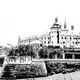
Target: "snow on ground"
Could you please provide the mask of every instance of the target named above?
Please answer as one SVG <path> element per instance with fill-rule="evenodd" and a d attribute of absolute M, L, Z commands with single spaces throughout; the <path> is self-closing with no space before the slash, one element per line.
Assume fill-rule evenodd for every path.
<path fill-rule="evenodd" d="M 79 71 L 77 72 L 70 73 L 64 74 L 58 74 L 46 77 L 36 78 L 32 79 L 28 78 L 30 79 L 17 79 L 20 80 L 80 80 L 80 72 Z"/>
<path fill-rule="evenodd" d="M 46 77 L 38 78 L 33 79 L 36 80 L 80 80 L 80 72 L 79 71 L 77 72 L 64 74 L 58 74 Z"/>
<path fill-rule="evenodd" d="M 80 71 L 78 71 L 76 72 L 64 74 L 56 74 L 51 76 L 45 77 L 36 78 L 32 79 L 16 79 L 19 80 L 80 80 Z M 0 67 L 0 76 L 2 72 L 2 67 Z"/>

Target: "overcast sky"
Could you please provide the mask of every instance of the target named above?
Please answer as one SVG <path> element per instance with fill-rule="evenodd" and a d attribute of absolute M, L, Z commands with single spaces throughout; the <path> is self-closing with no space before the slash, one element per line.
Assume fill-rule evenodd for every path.
<path fill-rule="evenodd" d="M 47 32 L 54 22 L 54 18 L 57 16 L 59 19 L 59 24 L 60 22 L 63 26 L 63 24 L 66 18 L 67 27 L 70 29 L 70 26 L 73 25 L 75 26 L 75 30 L 80 32 L 80 0 L 0 0 L 0 45 L 10 44 L 15 45 L 16 43 L 17 45 L 18 37 L 21 36 L 21 40 L 22 39 L 28 36 L 33 35 L 39 35 Z"/>

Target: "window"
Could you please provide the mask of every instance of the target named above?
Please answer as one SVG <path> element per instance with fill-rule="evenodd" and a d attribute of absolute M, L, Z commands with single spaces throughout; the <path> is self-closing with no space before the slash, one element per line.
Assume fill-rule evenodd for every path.
<path fill-rule="evenodd" d="M 73 39 L 77 39 L 75 36 Z"/>
<path fill-rule="evenodd" d="M 43 42 L 46 43 L 46 41 Z"/>
<path fill-rule="evenodd" d="M 42 44 L 39 45 L 42 46 Z"/>
<path fill-rule="evenodd" d="M 74 42 L 73 43 L 74 45 Z"/>
<path fill-rule="evenodd" d="M 46 37 L 45 38 L 46 40 Z"/>
<path fill-rule="evenodd" d="M 80 37 L 77 38 L 80 39 Z"/>
<path fill-rule="evenodd" d="M 66 37 L 65 38 L 66 40 Z"/>
<path fill-rule="evenodd" d="M 63 40 L 63 37 L 62 38 Z"/>
<path fill-rule="evenodd" d="M 53 39 L 53 36 L 52 37 Z"/>
<path fill-rule="evenodd" d="M 48 40 L 48 45 L 50 43 Z"/>
<path fill-rule="evenodd" d="M 53 41 L 52 42 L 53 44 Z"/>
<path fill-rule="evenodd" d="M 77 43 L 80 44 L 80 42 Z"/>
<path fill-rule="evenodd" d="M 65 44 L 64 40 L 63 43 L 64 44 Z"/>
<path fill-rule="evenodd" d="M 70 41 L 72 39 L 70 36 Z"/>
<path fill-rule="evenodd" d="M 77 44 L 77 42 L 74 43 Z"/>
<path fill-rule="evenodd" d="M 49 36 L 48 39 L 50 39 Z"/>

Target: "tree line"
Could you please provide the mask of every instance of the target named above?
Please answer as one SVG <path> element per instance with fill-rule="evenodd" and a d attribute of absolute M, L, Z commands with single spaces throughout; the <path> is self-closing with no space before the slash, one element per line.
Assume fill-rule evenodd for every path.
<path fill-rule="evenodd" d="M 33 58 L 38 58 L 42 59 L 45 58 L 43 59 L 50 58 L 51 59 L 55 57 L 56 53 L 58 58 L 62 58 L 62 50 L 59 46 L 59 48 L 52 47 L 54 46 L 51 47 L 43 46 L 40 48 L 38 48 L 34 49 L 34 46 L 30 45 L 21 45 L 16 48 L 14 48 L 10 49 L 8 56 L 10 57 L 11 55 L 12 57 L 19 56 L 29 56 Z"/>

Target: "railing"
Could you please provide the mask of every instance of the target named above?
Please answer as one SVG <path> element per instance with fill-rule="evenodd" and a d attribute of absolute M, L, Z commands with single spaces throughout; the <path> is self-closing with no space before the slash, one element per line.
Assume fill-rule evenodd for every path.
<path fill-rule="evenodd" d="M 53 61 L 55 63 L 80 63 L 80 59 L 40 59 L 36 60 L 32 60 L 35 62 L 36 61 L 40 62 L 47 61 Z"/>

